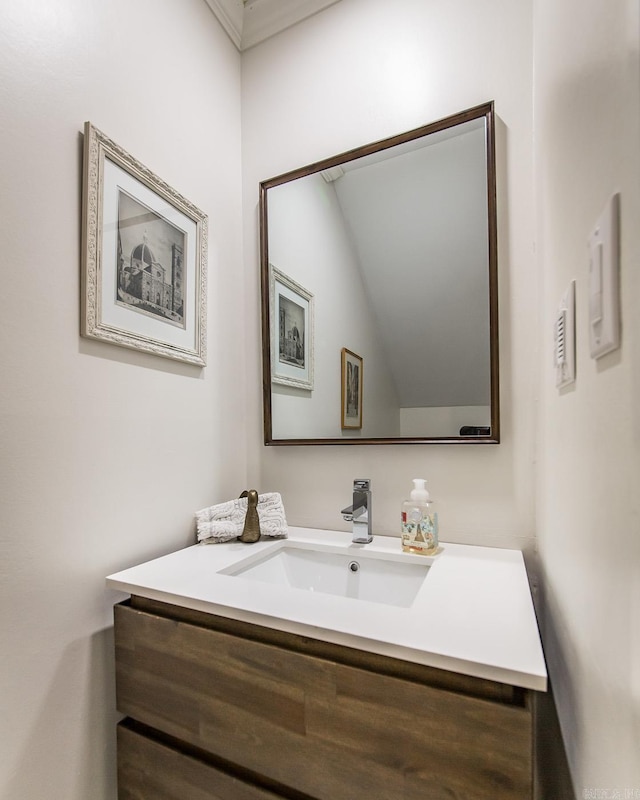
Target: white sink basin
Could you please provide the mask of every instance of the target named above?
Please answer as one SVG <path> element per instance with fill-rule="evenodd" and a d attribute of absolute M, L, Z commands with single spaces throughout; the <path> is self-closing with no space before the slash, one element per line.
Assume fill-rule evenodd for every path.
<path fill-rule="evenodd" d="M 268 552 L 250 556 L 229 568 L 221 570 L 221 574 L 231 575 L 245 579 L 372 602 L 403 607 L 411 607 L 429 571 L 429 563 L 415 563 L 415 556 L 368 554 L 366 550 L 316 546 L 311 548 L 301 543 L 283 541 Z"/>

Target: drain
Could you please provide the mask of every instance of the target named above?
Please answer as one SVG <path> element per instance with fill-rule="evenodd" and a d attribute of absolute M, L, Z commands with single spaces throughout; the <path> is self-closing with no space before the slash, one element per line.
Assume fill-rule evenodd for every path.
<path fill-rule="evenodd" d="M 356 561 L 351 561 L 348 565 L 348 569 L 352 572 L 356 573 L 360 570 L 360 566 L 358 562 Z"/>

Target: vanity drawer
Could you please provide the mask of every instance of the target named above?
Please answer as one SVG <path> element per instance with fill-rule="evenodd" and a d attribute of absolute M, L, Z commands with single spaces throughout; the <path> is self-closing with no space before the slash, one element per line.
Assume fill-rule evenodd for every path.
<path fill-rule="evenodd" d="M 530 709 L 516 690 L 513 702 L 486 699 L 357 666 L 337 658 L 323 658 L 303 651 L 298 641 L 294 649 L 229 633 L 229 620 L 224 631 L 179 618 L 172 618 L 169 612 L 152 613 L 123 605 L 116 607 L 117 706 L 122 713 L 226 761 L 246 769 L 316 800 L 523 800 L 532 796 L 532 723 Z"/>
<path fill-rule="evenodd" d="M 283 796 L 245 782 L 192 755 L 185 754 L 167 744 L 150 737 L 132 727 L 126 721 L 117 728 L 118 752 L 118 800 L 208 800 L 279 800 Z"/>

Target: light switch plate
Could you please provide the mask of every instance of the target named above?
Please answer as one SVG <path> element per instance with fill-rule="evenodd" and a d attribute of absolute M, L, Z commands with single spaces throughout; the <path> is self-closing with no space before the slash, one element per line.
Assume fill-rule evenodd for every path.
<path fill-rule="evenodd" d="M 620 301 L 619 278 L 619 194 L 614 194 L 604 209 L 589 240 L 589 304 L 588 315 L 590 354 L 592 358 L 599 358 L 620 346 Z"/>
<path fill-rule="evenodd" d="M 575 280 L 571 280 L 560 302 L 554 326 L 554 363 L 556 374 L 556 386 L 561 389 L 575 381 L 576 368 L 575 343 Z"/>

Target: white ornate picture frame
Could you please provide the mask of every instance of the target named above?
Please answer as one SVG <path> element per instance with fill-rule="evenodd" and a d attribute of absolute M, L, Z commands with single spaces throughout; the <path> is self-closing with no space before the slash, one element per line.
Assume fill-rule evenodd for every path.
<path fill-rule="evenodd" d="M 272 383 L 313 391 L 314 379 L 314 296 L 299 284 L 270 264 L 271 363 L 272 369 Z"/>
<path fill-rule="evenodd" d="M 206 365 L 206 309 L 208 220 L 205 214 L 87 121 L 84 130 L 82 305 L 81 332 L 83 336 L 201 366 Z"/>

